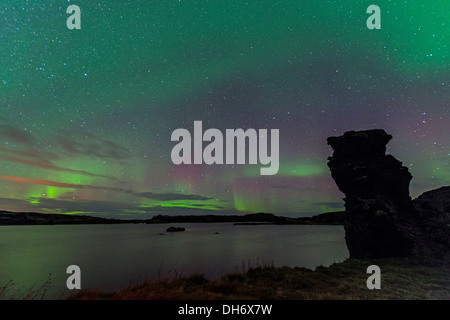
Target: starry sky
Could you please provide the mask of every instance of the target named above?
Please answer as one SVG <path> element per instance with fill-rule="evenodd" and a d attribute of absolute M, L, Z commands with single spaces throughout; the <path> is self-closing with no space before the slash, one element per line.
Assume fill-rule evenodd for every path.
<path fill-rule="evenodd" d="M 343 209 L 343 194 L 337 189 L 326 164 L 333 151 L 326 143 L 326 137 L 340 135 L 346 131 L 382 128 L 394 136 L 387 150 L 405 164 L 413 175 L 410 191 L 413 198 L 428 190 L 450 184 L 450 51 L 450 1 L 393 1 L 215 0 L 28 1 L 8 0 L 0 3 L 0 206 L 1 210 L 95 215 L 104 217 L 148 219 L 157 214 L 237 214 L 251 212 L 268 212 L 289 216 L 304 216 Z M 203 120 L 203 128 L 232 129 L 280 129 L 280 169 L 275 176 L 260 176 L 259 165 L 174 165 L 171 160 L 171 133 L 179 127 L 192 131 L 194 120 Z M 381 8 L 381 30 L 368 30 L 366 8 L 374 3 Z M 66 8 L 72 4 L 81 7 L 81 30 L 68 30 Z"/>

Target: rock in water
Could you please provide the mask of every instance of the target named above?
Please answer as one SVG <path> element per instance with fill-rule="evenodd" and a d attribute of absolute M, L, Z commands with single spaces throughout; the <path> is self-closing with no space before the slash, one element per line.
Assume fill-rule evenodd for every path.
<path fill-rule="evenodd" d="M 412 176 L 402 163 L 390 155 L 386 155 L 386 145 L 393 137 L 380 129 L 363 131 L 350 131 L 339 137 L 331 137 L 327 139 L 329 145 L 333 148 L 334 152 L 328 163 L 332 176 L 338 187 L 345 195 L 345 205 L 347 216 L 344 226 L 347 246 L 351 257 L 356 258 L 382 258 L 411 256 L 417 252 L 415 238 L 420 237 L 421 231 L 418 222 L 418 215 L 409 196 L 409 186 Z"/>
<path fill-rule="evenodd" d="M 181 232 L 185 231 L 185 228 L 183 227 L 176 227 L 172 226 L 168 228 L 167 227 L 166 232 Z"/>

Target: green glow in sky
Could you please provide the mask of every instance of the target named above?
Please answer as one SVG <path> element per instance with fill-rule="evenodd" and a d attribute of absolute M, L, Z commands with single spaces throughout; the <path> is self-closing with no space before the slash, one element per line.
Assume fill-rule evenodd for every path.
<path fill-rule="evenodd" d="M 130 217 L 158 213 L 176 214 L 191 210 L 231 213 L 260 211 L 301 215 L 340 207 L 342 196 L 331 178 L 326 163 L 331 153 L 325 139 L 352 130 L 382 128 L 394 136 L 393 149 L 415 174 L 412 184 L 415 196 L 434 187 L 450 184 L 449 156 L 450 116 L 448 102 L 450 98 L 449 1 L 376 1 L 381 10 L 381 30 L 368 30 L 366 25 L 368 1 L 329 1 L 283 0 L 173 1 L 124 0 L 120 1 L 78 1 L 82 14 L 82 30 L 68 30 L 66 26 L 68 1 L 11 1 L 0 3 L 3 26 L 0 30 L 0 168 L 0 209 L 67 213 L 80 212 L 110 216 L 126 214 Z M 171 161 L 171 133 L 177 128 L 192 128 L 194 120 L 202 120 L 205 127 L 220 129 L 255 128 L 280 129 L 280 166 L 277 176 L 260 177 L 260 165 L 174 166 Z"/>

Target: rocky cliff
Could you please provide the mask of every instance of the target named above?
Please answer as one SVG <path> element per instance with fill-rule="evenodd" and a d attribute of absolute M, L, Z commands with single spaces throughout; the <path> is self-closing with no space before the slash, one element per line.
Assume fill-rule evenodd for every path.
<path fill-rule="evenodd" d="M 409 194 L 409 186 L 412 176 L 406 167 L 391 155 L 386 155 L 386 145 L 393 138 L 382 129 L 362 131 L 350 131 L 341 136 L 328 138 L 328 143 L 334 150 L 333 154 L 328 163 L 332 176 L 338 187 L 345 195 L 346 221 L 344 225 L 346 241 L 351 257 L 358 258 L 380 258 L 435 255 L 447 254 L 450 244 L 450 227 L 437 222 L 442 215 L 436 212 L 436 206 L 443 207 L 431 201 L 433 205 L 425 205 L 423 200 L 413 203 Z M 430 237 L 428 233 L 439 229 L 439 235 L 444 238 L 437 241 L 436 237 Z M 430 218 L 432 214 L 421 209 L 425 207 L 436 214 L 435 218 Z"/>

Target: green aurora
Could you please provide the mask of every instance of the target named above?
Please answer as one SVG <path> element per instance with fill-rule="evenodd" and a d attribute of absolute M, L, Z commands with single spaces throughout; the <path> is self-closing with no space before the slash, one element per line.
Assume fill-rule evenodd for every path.
<path fill-rule="evenodd" d="M 450 54 L 448 45 L 450 40 L 449 3 L 441 1 L 376 1 L 381 10 L 381 30 L 369 30 L 366 26 L 368 1 L 212 1 L 85 1 L 10 1 L 1 3 L 0 54 L 0 209 L 7 210 L 147 218 L 155 214 L 264 212 L 300 216 L 343 209 L 342 194 L 332 181 L 326 162 L 331 152 L 325 138 L 353 130 L 382 128 L 394 136 L 388 150 L 409 168 L 413 175 L 411 195 L 415 197 L 425 191 L 450 183 L 450 113 Z M 174 165 L 171 161 L 171 133 L 178 128 L 192 129 L 194 120 L 202 120 L 205 128 L 275 128 L 280 130 L 280 170 L 276 176 L 259 176 L 260 165 Z M 82 30 L 70 30 L 66 28 L 67 8 L 71 3 L 81 7 Z"/>

